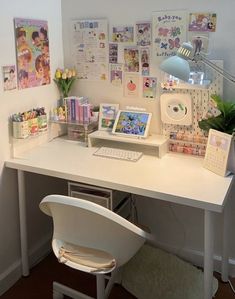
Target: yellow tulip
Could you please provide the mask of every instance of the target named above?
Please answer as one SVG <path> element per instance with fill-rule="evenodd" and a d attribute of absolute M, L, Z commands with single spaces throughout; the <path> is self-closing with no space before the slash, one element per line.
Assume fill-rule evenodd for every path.
<path fill-rule="evenodd" d="M 66 72 L 63 72 L 62 75 L 62 79 L 67 79 L 67 75 Z"/>
<path fill-rule="evenodd" d="M 56 79 L 60 79 L 61 77 L 61 71 L 58 69 L 57 68 L 55 75 Z"/>

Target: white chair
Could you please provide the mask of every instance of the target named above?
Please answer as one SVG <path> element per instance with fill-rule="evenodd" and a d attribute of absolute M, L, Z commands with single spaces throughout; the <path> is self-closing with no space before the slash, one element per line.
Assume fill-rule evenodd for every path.
<path fill-rule="evenodd" d="M 54 253 L 59 260 L 68 266 L 78 270 L 91 273 L 96 275 L 97 289 L 97 299 L 107 299 L 114 282 L 114 275 L 117 271 L 117 269 L 131 259 L 144 243 L 148 239 L 152 239 L 151 235 L 141 229 L 115 213 L 101 206 L 86 200 L 60 195 L 49 195 L 44 198 L 40 204 L 40 209 L 46 214 L 53 218 L 54 230 L 53 235 L 52 246 Z M 74 290 L 58 283 L 53 282 L 53 299 L 63 298 L 66 295 L 75 299 L 92 299 L 91 297 Z M 105 288 L 105 278 L 109 277 L 109 281 Z M 111 275 L 104 275 L 111 272 Z"/>

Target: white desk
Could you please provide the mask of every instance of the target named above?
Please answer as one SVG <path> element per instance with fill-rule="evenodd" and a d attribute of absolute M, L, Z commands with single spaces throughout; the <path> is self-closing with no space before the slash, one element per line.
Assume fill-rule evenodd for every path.
<path fill-rule="evenodd" d="M 25 191 L 24 172 L 30 172 L 95 185 L 132 193 L 170 202 L 186 205 L 204 210 L 205 217 L 204 238 L 205 242 L 204 247 L 204 299 L 212 299 L 213 257 L 214 225 L 213 220 L 215 212 L 222 212 L 232 184 L 233 176 L 223 178 L 207 170 L 202 167 L 202 159 L 195 157 L 173 154 L 167 154 L 161 159 L 151 156 L 144 155 L 138 162 L 133 162 L 109 159 L 93 156 L 93 153 L 97 148 L 87 148 L 76 142 L 63 140 L 58 138 L 50 142 L 37 147 L 15 158 L 5 162 L 6 167 L 16 169 L 18 173 L 19 203 L 20 217 L 21 240 L 22 272 L 25 276 L 29 274 L 27 239 L 26 214 L 25 209 Z M 222 269 L 224 280 L 227 280 L 227 252 L 223 253 L 224 260 Z"/>

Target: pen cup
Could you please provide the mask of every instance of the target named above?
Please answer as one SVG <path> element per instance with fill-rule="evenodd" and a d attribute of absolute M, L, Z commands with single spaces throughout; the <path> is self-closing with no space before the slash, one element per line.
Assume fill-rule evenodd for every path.
<path fill-rule="evenodd" d="M 38 128 L 39 132 L 41 132 L 46 131 L 48 126 L 47 123 L 47 115 L 41 115 L 37 117 L 38 121 Z"/>
<path fill-rule="evenodd" d="M 23 139 L 27 138 L 29 135 L 29 130 L 28 121 L 16 122 L 13 121 L 13 136 L 14 138 Z"/>
<path fill-rule="evenodd" d="M 31 118 L 33 119 L 29 119 L 28 122 L 29 129 L 30 135 L 34 135 L 38 134 L 38 128 L 39 130 L 38 125 L 38 119 L 36 118 Z"/>

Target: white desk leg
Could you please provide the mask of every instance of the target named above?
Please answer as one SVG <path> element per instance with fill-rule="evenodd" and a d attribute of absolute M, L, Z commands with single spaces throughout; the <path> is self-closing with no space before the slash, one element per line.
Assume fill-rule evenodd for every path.
<path fill-rule="evenodd" d="M 21 251 L 22 272 L 23 277 L 24 276 L 28 276 L 29 274 L 29 264 L 28 255 L 27 234 L 26 213 L 26 204 L 25 187 L 25 183 L 24 172 L 20 170 L 17 171 L 18 177 L 18 189 L 19 209 L 20 230 Z"/>
<path fill-rule="evenodd" d="M 210 211 L 206 210 L 205 209 L 204 220 L 204 299 L 210 299 L 212 298 L 213 286 L 213 257 L 214 237 L 214 213 Z"/>
<path fill-rule="evenodd" d="M 229 208 L 227 203 L 224 208 L 223 215 L 223 241 L 222 255 L 221 276 L 223 282 L 227 282 L 228 280 L 228 267 L 229 263 L 228 250 L 228 243 L 229 238 L 228 234 L 229 228 L 229 217 L 228 212 Z"/>

